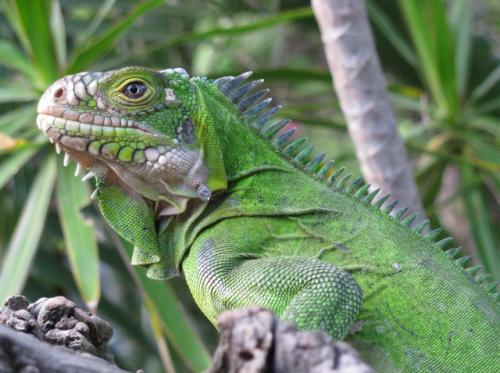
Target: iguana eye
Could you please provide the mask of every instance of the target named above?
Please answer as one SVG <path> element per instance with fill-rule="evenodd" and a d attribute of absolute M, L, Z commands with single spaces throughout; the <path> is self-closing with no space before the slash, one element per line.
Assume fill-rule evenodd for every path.
<path fill-rule="evenodd" d="M 139 81 L 134 81 L 130 83 L 129 83 L 123 88 L 122 93 L 129 98 L 133 99 L 137 99 L 142 97 L 146 92 L 147 91 L 147 87 L 143 82 Z"/>

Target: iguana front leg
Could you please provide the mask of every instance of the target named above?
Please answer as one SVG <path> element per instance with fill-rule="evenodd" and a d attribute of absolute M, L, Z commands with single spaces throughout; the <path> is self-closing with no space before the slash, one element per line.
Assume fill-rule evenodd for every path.
<path fill-rule="evenodd" d="M 255 247 L 261 239 L 258 234 L 243 238 L 229 228 L 229 224 L 223 222 L 210 229 L 210 234 L 201 234 L 194 243 L 189 254 L 182 264 L 187 282 L 198 305 L 210 320 L 214 323 L 218 314 L 226 310 L 253 305 L 258 305 L 271 309 L 283 319 L 291 321 L 300 329 L 319 329 L 328 331 L 335 338 L 344 338 L 356 318 L 361 304 L 362 296 L 361 290 L 353 278 L 346 272 L 332 265 L 317 259 L 304 257 L 259 257 L 260 248 Z"/>

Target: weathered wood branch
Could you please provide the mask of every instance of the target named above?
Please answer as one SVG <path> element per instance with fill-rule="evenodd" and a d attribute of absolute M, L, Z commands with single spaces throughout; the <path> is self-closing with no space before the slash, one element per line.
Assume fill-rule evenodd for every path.
<path fill-rule="evenodd" d="M 62 296 L 50 298 L 41 298 L 35 302 L 30 304 L 26 297 L 18 295 L 8 299 L 0 310 L 0 324 L 25 333 L 31 334 L 39 339 L 54 344 L 65 346 L 73 350 L 88 353 L 112 362 L 113 358 L 106 344 L 110 340 L 113 331 L 108 323 L 102 319 L 78 308 L 74 303 Z"/>
<path fill-rule="evenodd" d="M 125 372 L 110 363 L 113 358 L 106 344 L 112 336 L 112 330 L 108 323 L 96 316 L 88 313 L 76 307 L 74 303 L 64 297 L 42 298 L 32 304 L 23 296 L 13 296 L 7 300 L 0 310 L 0 372 Z"/>
<path fill-rule="evenodd" d="M 73 351 L 68 348 L 55 345 L 51 345 L 44 341 L 38 339 L 32 335 L 16 331 L 0 325 L 0 372 L 5 373 L 73 373 L 79 372 L 86 373 L 123 373 L 126 372 L 102 359 L 93 356 L 89 354 L 83 354 Z"/>
<path fill-rule="evenodd" d="M 376 51 L 363 0 L 312 0 L 312 6 L 319 26 L 327 60 L 334 82 L 334 86 L 347 122 L 350 135 L 356 147 L 356 153 L 361 165 L 363 174 L 367 182 L 381 189 L 384 194 L 390 193 L 392 197 L 386 203 L 396 200 L 400 201 L 400 207 L 408 207 L 419 214 L 419 220 L 424 218 L 425 214 L 413 179 L 411 167 L 403 142 L 398 133 L 395 118 L 390 106 L 385 87 L 385 81 Z"/>
<path fill-rule="evenodd" d="M 74 372 L 93 373 L 112 373 L 127 372 L 110 363 L 112 357 L 106 345 L 112 333 L 110 326 L 103 320 L 94 315 L 89 314 L 75 307 L 74 303 L 63 297 L 42 298 L 31 305 L 23 295 L 9 298 L 0 310 L 0 372 L 5 373 L 23 372 L 60 373 Z M 318 331 L 299 331 L 294 327 L 278 319 L 271 311 L 258 307 L 252 307 L 223 313 L 219 318 L 218 325 L 222 335 L 213 359 L 213 365 L 206 373 L 295 373 L 370 373 L 374 372 L 358 356 L 355 350 L 346 343 L 333 341 L 326 333 Z"/>
<path fill-rule="evenodd" d="M 224 313 L 218 318 L 218 325 L 221 335 L 218 347 L 214 355 L 213 365 L 207 373 L 260 373 L 264 372 L 287 373 L 299 372 L 304 373 L 369 373 L 374 372 L 358 356 L 355 350 L 346 343 L 333 341 L 326 333 L 318 331 L 299 331 L 294 327 L 280 320 L 268 310 L 257 307 L 253 307 Z"/>
<path fill-rule="evenodd" d="M 13 296 L 7 300 L 0 310 L 0 372 L 113 372 L 125 372 L 110 363 L 112 356 L 106 345 L 112 334 L 112 329 L 105 321 L 76 307 L 74 303 L 63 297 L 42 298 L 32 304 L 23 296 Z"/>

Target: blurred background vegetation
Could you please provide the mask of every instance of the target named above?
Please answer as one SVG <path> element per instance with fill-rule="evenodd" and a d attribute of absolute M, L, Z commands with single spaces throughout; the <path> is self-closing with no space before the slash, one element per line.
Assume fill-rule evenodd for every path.
<path fill-rule="evenodd" d="M 208 366 L 217 334 L 198 311 L 181 278 L 165 283 L 146 279 L 143 270 L 128 267 L 129 246 L 110 232 L 89 201 L 91 186 L 72 176 L 74 169 L 62 167 L 62 160 L 35 127 L 36 102 L 43 90 L 59 76 L 85 70 L 102 70 L 136 64 L 159 68 L 183 66 L 191 73 L 214 77 L 253 70 L 255 78 L 265 78 L 276 100 L 286 107 L 280 115 L 293 118 L 295 125 L 332 158 L 359 175 L 359 166 L 331 85 L 317 26 L 307 0 L 239 1 L 89 0 L 0 0 L 0 301 L 13 294 L 24 293 L 31 299 L 62 294 L 95 310 L 112 324 L 116 333 L 111 345 L 120 366 L 130 370 L 142 368 L 148 371 L 200 371 Z M 500 156 L 500 7 L 496 0 L 467 1 L 415 0 L 367 0 L 366 3 L 400 130 L 412 159 L 414 172 L 425 208 L 434 226 L 442 226 L 471 255 L 499 280 Z"/>

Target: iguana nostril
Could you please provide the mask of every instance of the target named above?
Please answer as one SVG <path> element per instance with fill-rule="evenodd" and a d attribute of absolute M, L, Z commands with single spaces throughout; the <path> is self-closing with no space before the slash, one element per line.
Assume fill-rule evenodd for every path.
<path fill-rule="evenodd" d="M 64 94 L 64 89 L 62 88 L 58 88 L 54 93 L 54 98 L 56 99 L 60 99 Z"/>

